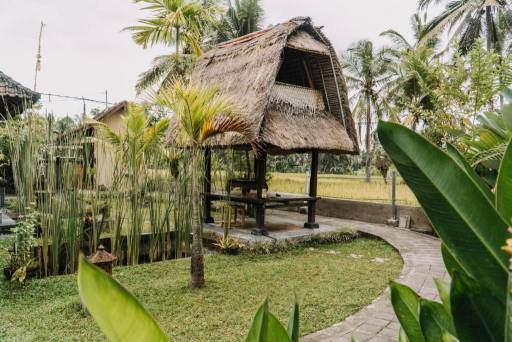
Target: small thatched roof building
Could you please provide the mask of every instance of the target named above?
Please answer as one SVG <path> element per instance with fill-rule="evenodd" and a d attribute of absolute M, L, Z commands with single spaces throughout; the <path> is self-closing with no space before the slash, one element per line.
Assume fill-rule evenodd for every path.
<path fill-rule="evenodd" d="M 319 28 L 314 26 L 309 18 L 301 17 L 221 44 L 204 54 L 199 60 L 193 72 L 192 78 L 193 82 L 219 86 L 222 93 L 233 98 L 239 106 L 247 120 L 252 126 L 261 146 L 270 154 L 304 152 L 315 150 L 323 152 L 357 154 L 359 151 L 354 123 L 350 109 L 346 86 L 341 67 L 334 48 Z M 247 143 L 235 134 L 226 134 L 210 142 L 213 146 L 239 146 Z"/>
<path fill-rule="evenodd" d="M 40 94 L 33 91 L 25 87 L 2 72 L 0 70 L 0 114 L 3 118 L 11 114 L 13 116 L 22 112 L 26 109 L 29 108 L 40 99 Z"/>
<path fill-rule="evenodd" d="M 205 151 L 205 194 L 204 217 L 206 222 L 211 222 L 211 201 L 220 201 L 238 202 L 255 206 L 257 233 L 265 234 L 265 209 L 272 208 L 308 205 L 308 219 L 304 226 L 308 228 L 318 228 L 315 218 L 317 196 L 317 182 L 319 152 L 358 154 L 359 150 L 354 122 L 351 114 L 346 86 L 341 67 L 334 48 L 319 28 L 315 27 L 309 18 L 301 17 L 218 45 L 200 58 L 192 74 L 192 83 L 218 86 L 223 95 L 231 97 L 238 105 L 243 116 L 253 130 L 253 135 L 263 150 L 254 161 L 254 179 L 229 180 L 229 184 L 235 184 L 242 189 L 239 196 L 228 190 L 228 194 L 211 190 L 211 157 L 210 148 Z M 267 154 L 285 154 L 289 153 L 311 153 L 310 183 L 308 195 L 297 196 L 281 194 L 275 195 L 264 194 Z M 251 148 L 241 135 L 233 133 L 221 135 L 209 141 L 211 148 L 232 147 L 242 149 Z M 177 131 L 171 128 L 170 140 Z M 251 193 L 252 188 L 256 190 L 256 194 Z"/>

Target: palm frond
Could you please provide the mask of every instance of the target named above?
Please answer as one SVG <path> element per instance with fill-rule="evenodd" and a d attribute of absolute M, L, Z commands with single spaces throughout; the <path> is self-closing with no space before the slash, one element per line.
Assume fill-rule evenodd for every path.
<path fill-rule="evenodd" d="M 424 29 L 424 34 L 420 42 L 421 46 L 426 44 L 433 39 L 435 39 L 449 26 L 453 26 L 460 18 L 464 13 L 472 8 L 473 4 L 471 1 L 463 0 L 455 0 L 448 3 L 444 11 L 427 24 Z"/>
<path fill-rule="evenodd" d="M 256 137 L 253 130 L 246 120 L 242 119 L 240 116 L 226 115 L 222 114 L 210 118 L 206 120 L 201 128 L 200 139 L 201 144 L 205 142 L 208 139 L 220 134 L 231 132 L 240 134 L 250 141 L 256 141 Z"/>
<path fill-rule="evenodd" d="M 390 38 L 396 46 L 400 49 L 408 49 L 412 47 L 410 43 L 401 34 L 394 30 L 390 29 L 381 33 L 380 36 L 382 36 Z"/>

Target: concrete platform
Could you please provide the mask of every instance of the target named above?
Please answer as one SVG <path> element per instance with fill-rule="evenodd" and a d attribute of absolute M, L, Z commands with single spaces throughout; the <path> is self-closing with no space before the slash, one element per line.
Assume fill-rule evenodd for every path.
<path fill-rule="evenodd" d="M 268 236 L 257 235 L 253 235 L 252 231 L 256 226 L 255 220 L 250 218 L 246 219 L 245 227 L 236 226 L 229 229 L 229 236 L 244 244 L 260 243 L 291 240 L 299 240 L 307 238 L 314 235 L 337 232 L 356 232 L 357 230 L 349 224 L 333 224 L 326 222 L 319 222 L 319 228 L 313 229 L 308 229 L 303 227 L 305 221 L 307 221 L 307 215 L 277 210 L 266 210 L 266 222 L 265 226 L 268 232 Z M 203 224 L 203 230 L 206 235 L 211 234 L 219 238 L 223 236 L 224 230 L 220 224 L 215 223 Z"/>

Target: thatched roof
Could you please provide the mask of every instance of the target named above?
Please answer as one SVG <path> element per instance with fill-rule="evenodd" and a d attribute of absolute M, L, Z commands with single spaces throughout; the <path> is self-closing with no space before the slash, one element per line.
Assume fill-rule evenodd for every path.
<path fill-rule="evenodd" d="M 271 153 L 301 152 L 316 149 L 326 152 L 357 154 L 359 151 L 355 127 L 350 110 L 346 86 L 341 67 L 333 47 L 318 27 L 314 27 L 309 18 L 296 18 L 287 22 L 221 44 L 204 54 L 197 63 L 192 76 L 193 82 L 218 86 L 223 94 L 231 97 L 238 105 L 243 115 L 251 125 L 261 145 Z M 238 146 L 248 144 L 237 134 L 225 134 L 209 143 L 218 146 Z"/>
<path fill-rule="evenodd" d="M 40 94 L 31 90 L 0 71 L 0 114 L 4 117 L 8 115 L 15 115 L 21 113 L 27 108 L 31 107 L 31 105 L 39 100 Z"/>

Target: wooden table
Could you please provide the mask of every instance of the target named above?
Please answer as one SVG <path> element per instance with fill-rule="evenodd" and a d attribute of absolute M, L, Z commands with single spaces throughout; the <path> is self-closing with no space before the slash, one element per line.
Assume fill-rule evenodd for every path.
<path fill-rule="evenodd" d="M 320 199 L 319 197 L 313 197 L 306 195 L 302 195 L 286 193 L 267 193 L 267 196 L 257 197 L 255 193 L 249 193 L 244 195 L 240 192 L 235 192 L 229 193 L 228 192 L 218 192 L 204 193 L 206 201 L 223 201 L 240 203 L 252 205 L 256 207 L 256 224 L 259 229 L 265 230 L 264 223 L 265 225 L 265 209 L 271 209 L 293 207 L 308 205 L 308 209 L 314 203 Z"/>

